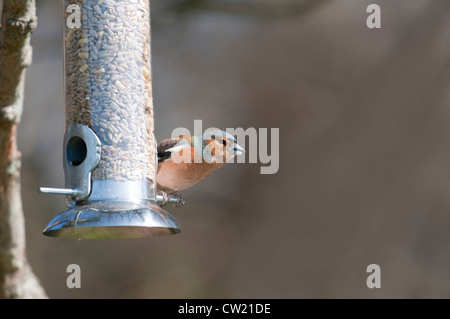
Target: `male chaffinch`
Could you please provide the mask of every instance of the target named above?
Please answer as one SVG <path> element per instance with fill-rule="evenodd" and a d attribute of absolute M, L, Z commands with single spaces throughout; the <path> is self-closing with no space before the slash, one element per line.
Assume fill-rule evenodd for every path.
<path fill-rule="evenodd" d="M 237 144 L 235 137 L 225 131 L 217 130 L 206 132 L 200 136 L 185 136 L 181 135 L 177 138 L 168 138 L 158 142 L 157 150 L 158 156 L 158 167 L 156 176 L 156 180 L 158 195 L 162 196 L 164 200 L 157 205 L 162 206 L 166 205 L 169 201 L 168 192 L 170 197 L 178 199 L 178 204 L 174 206 L 180 206 L 184 204 L 184 196 L 173 193 L 181 191 L 194 185 L 209 175 L 215 170 L 221 168 L 225 162 L 229 161 L 236 155 L 242 154 L 245 150 Z"/>

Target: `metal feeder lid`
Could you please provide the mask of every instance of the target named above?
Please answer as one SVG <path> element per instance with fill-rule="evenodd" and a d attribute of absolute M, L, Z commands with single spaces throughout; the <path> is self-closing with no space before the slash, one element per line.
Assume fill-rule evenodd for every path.
<path fill-rule="evenodd" d="M 51 220 L 42 233 L 47 236 L 71 238 L 76 239 L 114 239 L 151 237 L 179 233 L 181 228 L 172 216 L 151 202 L 146 208 L 141 205 L 136 205 L 136 209 L 130 209 L 130 203 L 91 203 L 84 205 L 74 205 Z"/>

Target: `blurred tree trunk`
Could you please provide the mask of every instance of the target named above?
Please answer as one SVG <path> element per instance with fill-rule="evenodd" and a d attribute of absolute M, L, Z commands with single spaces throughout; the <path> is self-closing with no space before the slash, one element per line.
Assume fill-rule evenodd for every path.
<path fill-rule="evenodd" d="M 30 45 L 30 35 L 36 27 L 35 0 L 0 0 L 0 16 L 1 20 L 0 35 L 0 298 L 43 298 L 47 297 L 37 278 L 33 273 L 26 258 L 24 218 L 22 208 L 20 188 L 20 153 L 17 148 L 16 131 L 22 112 L 24 94 L 25 68 L 31 64 L 32 49 Z"/>

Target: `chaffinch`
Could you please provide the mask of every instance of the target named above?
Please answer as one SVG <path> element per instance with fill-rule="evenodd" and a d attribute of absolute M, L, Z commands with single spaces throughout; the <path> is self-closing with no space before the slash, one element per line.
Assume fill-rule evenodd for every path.
<path fill-rule="evenodd" d="M 181 191 L 194 185 L 209 175 L 214 171 L 222 167 L 224 163 L 229 161 L 236 155 L 242 154 L 245 150 L 237 144 L 235 137 L 224 131 L 217 130 L 206 132 L 200 136 L 185 136 L 181 135 L 177 138 L 169 138 L 158 142 L 157 150 L 158 156 L 158 167 L 156 175 L 156 180 L 158 195 L 162 196 L 164 200 L 157 205 L 162 206 L 166 205 L 169 201 L 169 196 L 178 199 L 178 204 L 174 206 L 180 206 L 184 204 L 184 196 L 173 193 Z"/>

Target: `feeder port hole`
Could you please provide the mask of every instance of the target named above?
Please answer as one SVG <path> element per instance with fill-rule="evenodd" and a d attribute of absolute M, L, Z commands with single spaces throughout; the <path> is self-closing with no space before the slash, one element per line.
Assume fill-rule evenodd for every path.
<path fill-rule="evenodd" d="M 84 161 L 87 155 L 87 147 L 85 141 L 81 138 L 77 136 L 72 136 L 74 137 L 71 137 L 67 144 L 66 154 L 67 156 L 67 160 L 71 166 L 77 166 L 81 165 Z"/>

